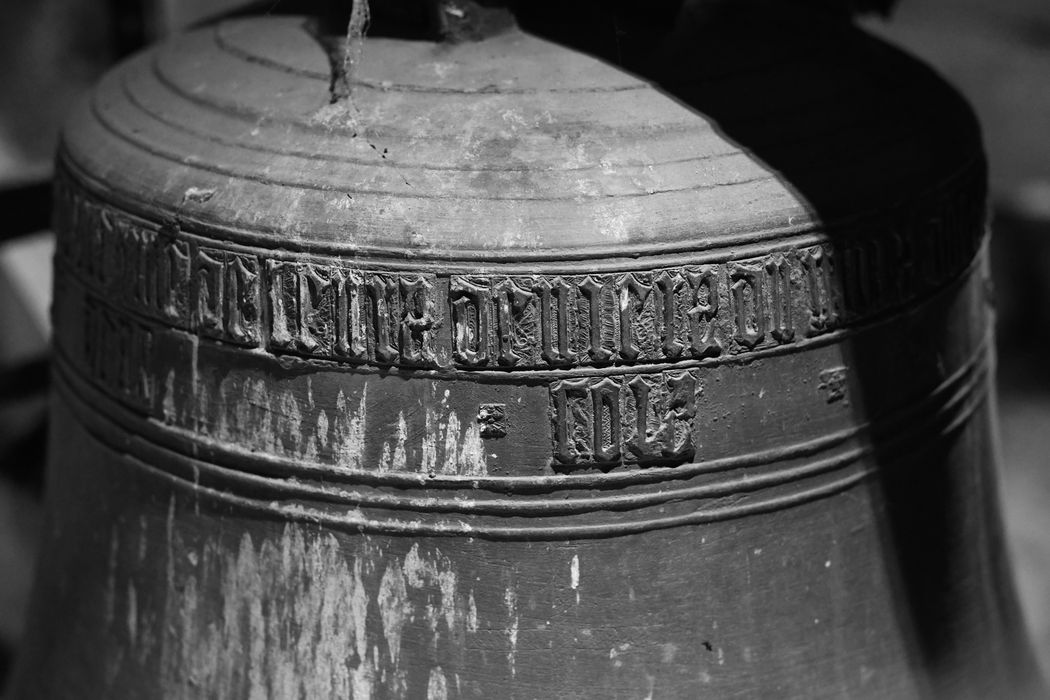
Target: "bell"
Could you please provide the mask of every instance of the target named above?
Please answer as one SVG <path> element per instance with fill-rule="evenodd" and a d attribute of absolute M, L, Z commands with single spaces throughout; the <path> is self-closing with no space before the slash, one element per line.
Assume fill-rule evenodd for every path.
<path fill-rule="evenodd" d="M 57 164 L 55 356 L 47 529 L 25 643 L 9 692 L 12 699 L 279 698 L 1021 698 L 1043 693 L 1013 594 L 995 493 L 992 331 L 986 268 L 985 160 L 972 112 L 936 75 L 830 12 L 790 3 L 685 2 L 650 5 L 538 4 L 509 11 L 444 2 L 444 40 L 422 35 L 376 2 L 374 32 L 336 37 L 304 17 L 237 18 L 175 38 L 118 66 L 69 120 Z"/>

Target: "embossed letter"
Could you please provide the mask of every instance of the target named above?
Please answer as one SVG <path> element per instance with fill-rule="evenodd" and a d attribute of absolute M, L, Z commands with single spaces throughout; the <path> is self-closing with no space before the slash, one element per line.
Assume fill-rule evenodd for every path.
<path fill-rule="evenodd" d="M 592 276 L 587 278 L 579 285 L 579 289 L 588 300 L 589 340 L 588 354 L 594 362 L 604 362 L 610 359 L 613 351 L 603 346 L 603 328 L 602 299 L 605 286 L 604 280 L 600 277 L 596 278 Z"/>
<path fill-rule="evenodd" d="M 764 329 L 766 323 L 762 284 L 762 269 L 756 266 L 729 262 L 729 269 L 736 327 L 734 338 L 740 344 L 750 349 L 759 344 L 764 337 Z"/>
<path fill-rule="evenodd" d="M 792 341 L 794 337 L 794 326 L 792 314 L 792 305 L 790 267 L 784 255 L 779 252 L 768 257 L 765 262 L 765 267 L 768 274 L 770 283 L 771 327 L 771 334 L 779 343 L 787 343 Z"/>
<path fill-rule="evenodd" d="M 452 319 L 454 331 L 454 356 L 457 361 L 468 366 L 483 366 L 488 364 L 489 356 L 489 338 L 491 295 L 487 280 L 480 280 L 476 283 L 465 277 L 453 277 L 450 284 L 450 295 Z"/>
<path fill-rule="evenodd" d="M 690 352 L 694 358 L 715 357 L 722 353 L 722 345 L 716 333 L 719 305 L 719 268 L 714 266 L 701 268 L 699 272 L 686 271 L 686 277 L 689 287 L 689 298 L 690 307 L 687 312 L 689 322 Z"/>
<path fill-rule="evenodd" d="M 640 351 L 635 342 L 633 324 L 651 291 L 651 286 L 640 283 L 635 274 L 626 274 L 619 281 L 619 311 L 620 341 L 619 354 L 621 358 L 627 361 L 634 361 L 638 356 Z"/>
<path fill-rule="evenodd" d="M 433 285 L 425 276 L 414 276 L 400 279 L 400 290 L 403 303 L 400 336 L 401 357 L 404 361 L 415 364 L 434 364 L 436 359 L 433 347 L 432 329 L 437 325 L 436 308 L 433 298 Z"/>
<path fill-rule="evenodd" d="M 523 290 L 512 279 L 504 279 L 495 285 L 498 330 L 497 337 L 499 350 L 497 360 L 500 365 L 507 366 L 514 366 L 522 359 L 515 349 L 516 332 L 524 314 L 534 295 L 530 292 Z"/>
<path fill-rule="evenodd" d="M 541 336 L 541 358 L 550 365 L 562 365 L 569 364 L 575 359 L 569 348 L 568 321 L 569 305 L 568 298 L 570 287 L 560 278 L 550 280 L 541 277 L 537 279 L 532 291 L 539 297 Z"/>

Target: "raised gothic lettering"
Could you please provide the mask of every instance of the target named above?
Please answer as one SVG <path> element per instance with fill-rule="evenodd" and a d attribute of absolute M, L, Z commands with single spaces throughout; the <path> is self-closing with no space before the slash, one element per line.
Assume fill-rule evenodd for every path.
<path fill-rule="evenodd" d="M 557 381 L 551 388 L 552 418 L 552 428 L 555 438 L 554 458 L 556 463 L 568 467 L 614 464 L 621 459 L 621 430 L 620 383 L 612 378 L 597 379 L 585 378 Z"/>
<path fill-rule="evenodd" d="M 222 335 L 222 324 L 224 308 L 224 251 L 198 248 L 194 263 L 194 327 L 203 334 L 214 337 Z"/>
<path fill-rule="evenodd" d="M 495 286 L 498 352 L 497 361 L 502 366 L 514 366 L 523 360 L 522 355 L 517 351 L 518 343 L 517 335 L 535 295 L 520 286 L 510 278 L 499 281 Z"/>
<path fill-rule="evenodd" d="M 176 324 L 188 326 L 189 300 L 190 256 L 188 242 L 171 238 L 163 228 L 158 236 L 159 262 L 157 280 L 158 287 L 157 296 L 160 306 L 161 317 L 166 321 Z"/>
<path fill-rule="evenodd" d="M 763 271 L 756 266 L 730 262 L 729 269 L 735 324 L 734 340 L 750 349 L 759 344 L 764 337 L 766 316 L 762 281 Z"/>
<path fill-rule="evenodd" d="M 642 310 L 651 290 L 650 286 L 639 281 L 638 276 L 634 274 L 626 274 L 619 280 L 619 321 L 620 337 L 619 356 L 625 361 L 633 361 L 639 356 L 640 350 L 635 339 L 634 322 Z"/>
<path fill-rule="evenodd" d="M 333 355 L 336 335 L 336 286 L 338 278 L 334 280 L 330 271 L 321 266 L 310 264 L 297 265 L 298 289 L 296 335 L 295 348 L 302 352 L 328 356 Z"/>
<path fill-rule="evenodd" d="M 375 361 L 386 364 L 395 362 L 398 358 L 398 340 L 400 321 L 396 313 L 399 287 L 396 276 L 391 275 L 370 274 L 365 287 L 368 303 L 368 311 L 371 318 L 370 328 L 372 333 L 373 353 Z"/>
<path fill-rule="evenodd" d="M 792 342 L 794 335 L 794 325 L 792 315 L 792 302 L 790 268 L 783 254 L 777 253 L 769 257 L 764 264 L 769 278 L 769 302 L 771 313 L 769 321 L 771 335 L 780 343 Z"/>
<path fill-rule="evenodd" d="M 570 286 L 561 278 L 550 279 L 541 277 L 536 280 L 533 289 L 539 300 L 540 314 L 540 356 L 547 364 L 555 366 L 571 364 L 575 361 L 575 356 L 570 349 L 568 327 Z"/>
<path fill-rule="evenodd" d="M 400 336 L 400 351 L 402 360 L 415 364 L 433 365 L 436 361 L 432 333 L 438 323 L 436 305 L 433 300 L 433 283 L 423 275 L 401 278 L 400 287 L 402 302 L 402 314 Z"/>
<path fill-rule="evenodd" d="M 823 333 L 836 327 L 839 319 L 839 293 L 835 287 L 833 269 L 834 261 L 829 250 L 821 246 L 816 246 L 802 252 L 800 256 L 806 275 L 809 305 L 809 324 L 808 335 L 815 335 Z"/>
<path fill-rule="evenodd" d="M 694 459 L 695 449 L 693 435 L 698 381 L 694 370 L 669 370 L 661 373 L 559 380 L 550 385 L 550 394 L 553 448 L 552 465 L 558 470 L 592 468 L 607 469 L 611 466 L 638 464 L 642 466 L 680 464 Z"/>
<path fill-rule="evenodd" d="M 588 312 L 588 329 L 587 333 L 588 347 L 587 351 L 592 361 L 599 363 L 608 361 L 614 352 L 605 346 L 604 341 L 605 316 L 603 312 L 603 298 L 607 285 L 602 277 L 589 276 L 578 286 L 583 297 L 587 300 Z"/>
<path fill-rule="evenodd" d="M 335 354 L 341 357 L 353 359 L 366 359 L 368 347 L 366 316 L 362 307 L 363 274 L 350 270 L 336 270 L 333 274 L 337 292 L 336 301 L 336 340 L 334 348 Z"/>
<path fill-rule="evenodd" d="M 344 260 L 317 255 L 291 261 L 282 252 L 246 249 L 178 226 L 141 220 L 91 196 L 68 176 L 58 174 L 58 262 L 70 269 L 69 281 L 108 299 L 115 309 L 210 338 L 254 347 L 264 341 L 272 352 L 294 352 L 308 357 L 418 367 L 533 369 L 705 359 L 728 353 L 739 354 L 832 331 L 895 307 L 907 305 L 964 270 L 982 240 L 981 200 L 972 196 L 980 184 L 953 185 L 948 196 L 932 197 L 897 211 L 888 231 L 870 230 L 799 250 L 770 253 L 766 258 L 636 271 L 592 272 L 578 276 L 446 274 L 348 269 Z"/>
<path fill-rule="evenodd" d="M 235 342 L 243 344 L 256 345 L 259 340 L 258 330 L 259 310 L 259 275 L 258 262 L 255 256 L 230 254 L 227 261 L 227 306 L 225 324 L 227 338 Z"/>
<path fill-rule="evenodd" d="M 719 309 L 719 269 L 714 266 L 708 266 L 697 271 L 687 271 L 685 275 L 689 290 L 689 307 L 686 313 L 689 326 L 690 352 L 694 358 L 716 357 L 722 353 L 722 344 L 716 334 Z"/>
<path fill-rule="evenodd" d="M 653 463 L 671 461 L 683 462 L 693 458 L 694 452 L 692 433 L 695 403 L 696 379 L 689 371 L 669 371 L 653 377 L 637 375 L 628 382 L 634 401 L 633 435 L 627 445 L 632 457 L 640 463 Z"/>
<path fill-rule="evenodd" d="M 150 371 L 153 366 L 153 335 L 148 328 L 137 322 L 117 314 L 92 299 L 88 299 L 85 304 L 83 318 L 83 360 L 89 376 L 108 391 L 131 406 L 143 412 L 150 411 L 154 394 L 153 378 Z"/>
<path fill-rule="evenodd" d="M 267 267 L 271 322 L 270 335 L 270 347 L 279 350 L 292 348 L 297 329 L 295 324 L 297 293 L 297 279 L 293 264 L 276 261 L 268 261 Z"/>
<path fill-rule="evenodd" d="M 487 365 L 489 360 L 489 339 L 491 295 L 487 280 L 481 278 L 477 281 L 459 276 L 452 278 L 450 286 L 450 299 L 452 323 L 454 331 L 453 350 L 456 361 L 470 367 Z"/>
<path fill-rule="evenodd" d="M 678 322 L 677 317 L 678 307 L 676 300 L 687 285 L 685 277 L 677 272 L 663 271 L 654 277 L 654 286 L 657 291 L 658 308 L 656 318 L 659 329 L 658 335 L 661 340 L 661 347 L 664 357 L 668 359 L 675 359 L 681 356 L 685 346 L 678 338 Z"/>

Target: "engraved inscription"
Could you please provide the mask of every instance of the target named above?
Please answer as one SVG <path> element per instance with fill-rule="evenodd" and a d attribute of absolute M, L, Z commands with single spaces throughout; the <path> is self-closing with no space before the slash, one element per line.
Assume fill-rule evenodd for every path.
<path fill-rule="evenodd" d="M 434 342 L 434 332 L 438 325 L 437 307 L 434 298 L 434 286 L 432 281 L 424 275 L 404 276 L 399 282 L 401 299 L 399 344 L 400 356 L 405 362 L 416 365 L 436 365 L 436 358 Z"/>
<path fill-rule="evenodd" d="M 561 366 L 574 364 L 576 357 L 574 352 L 570 349 L 568 328 L 570 323 L 568 302 L 570 289 L 565 280 L 560 277 L 536 277 L 532 286 L 533 292 L 537 295 L 540 311 L 539 315 L 540 333 L 540 357 L 549 366 Z"/>
<path fill-rule="evenodd" d="M 145 326 L 112 311 L 97 303 L 87 302 L 82 317 L 83 361 L 89 375 L 93 380 L 130 405 L 144 412 L 151 410 L 155 389 L 152 373 L 154 340 L 152 332 Z"/>
<path fill-rule="evenodd" d="M 696 414 L 696 398 L 700 386 L 696 370 L 669 370 L 661 373 L 624 377 L 578 378 L 555 381 L 549 387 L 553 467 L 561 471 L 588 468 L 607 469 L 622 465 L 652 466 L 681 464 L 692 460 L 695 456 L 694 421 Z"/>
<path fill-rule="evenodd" d="M 830 250 L 822 245 L 800 250 L 800 258 L 804 268 L 808 294 L 809 310 L 806 335 L 818 335 L 837 327 L 840 314 L 839 294 L 834 284 L 833 267 L 833 258 Z"/>
<path fill-rule="evenodd" d="M 59 175 L 58 258 L 88 290 L 110 300 L 115 309 L 224 342 L 315 358 L 385 366 L 473 370 L 524 370 L 695 361 L 774 348 L 842 329 L 893 308 L 906 305 L 957 275 L 970 262 L 983 237 L 980 205 L 972 196 L 973 184 L 895 212 L 886 231 L 858 231 L 829 242 L 712 264 L 670 266 L 642 271 L 582 272 L 578 274 L 439 274 L 358 268 L 338 259 L 309 255 L 295 257 L 203 238 L 180 230 L 175 223 L 158 224 L 140 220 L 88 197 L 65 175 Z"/>
<path fill-rule="evenodd" d="M 470 368 L 488 365 L 490 341 L 490 316 L 491 294 L 486 278 L 474 279 L 462 277 L 453 277 L 450 288 L 450 299 L 452 323 L 454 331 L 454 357 L 458 362 Z"/>
<path fill-rule="evenodd" d="M 731 263 L 729 267 L 729 275 L 735 324 L 734 339 L 740 344 L 750 349 L 756 347 L 765 338 L 766 316 L 766 305 L 763 292 L 763 271 L 759 266 L 736 263 Z"/>
<path fill-rule="evenodd" d="M 716 334 L 719 309 L 719 279 L 718 268 L 714 266 L 707 266 L 696 271 L 686 271 L 685 276 L 688 282 L 689 296 L 689 307 L 686 313 L 688 319 L 690 351 L 694 358 L 716 357 L 721 354 L 723 348 L 722 343 Z"/>

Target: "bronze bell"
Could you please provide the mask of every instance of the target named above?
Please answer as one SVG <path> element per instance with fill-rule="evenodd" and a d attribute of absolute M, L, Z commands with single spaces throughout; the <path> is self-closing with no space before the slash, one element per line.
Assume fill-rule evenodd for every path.
<path fill-rule="evenodd" d="M 50 518 L 26 643 L 11 698 L 341 698 L 1021 698 L 1042 692 L 1013 597 L 997 508 L 993 462 L 992 325 L 985 268 L 985 166 L 978 128 L 967 106 L 933 73 L 828 12 L 785 3 L 686 2 L 607 10 L 622 30 L 598 33 L 593 5 L 567 2 L 558 18 L 529 7 L 438 43 L 389 27 L 349 47 L 302 18 L 236 19 L 178 37 L 119 66 L 70 120 L 58 159 L 54 401 L 49 484 Z M 479 8 L 446 2 L 455 20 Z"/>

